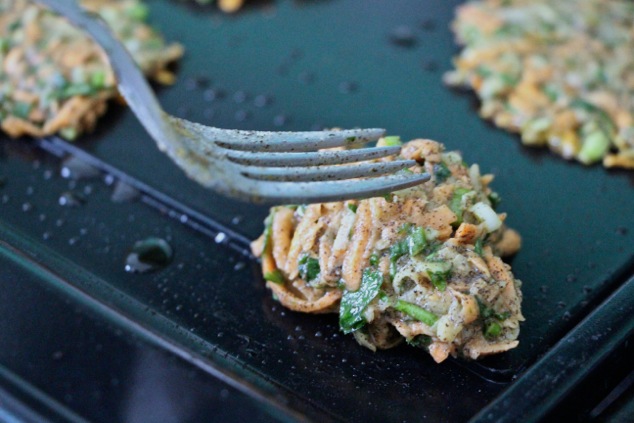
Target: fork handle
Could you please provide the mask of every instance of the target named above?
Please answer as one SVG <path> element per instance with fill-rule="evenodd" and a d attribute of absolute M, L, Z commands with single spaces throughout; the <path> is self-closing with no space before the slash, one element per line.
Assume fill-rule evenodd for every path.
<path fill-rule="evenodd" d="M 74 0 L 35 0 L 68 19 L 73 25 L 85 30 L 100 47 L 104 50 L 116 77 L 119 91 L 142 124 L 154 139 L 158 141 L 174 130 L 161 118 L 165 113 L 158 102 L 154 93 L 143 74 L 128 51 L 115 36 L 109 27 L 99 15 L 84 9 Z M 164 149 L 168 147 L 164 145 L 160 145 Z"/>

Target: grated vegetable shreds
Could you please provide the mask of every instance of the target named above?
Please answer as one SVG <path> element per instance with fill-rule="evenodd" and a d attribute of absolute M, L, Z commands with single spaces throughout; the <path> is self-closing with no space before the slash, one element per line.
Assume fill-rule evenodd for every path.
<path fill-rule="evenodd" d="M 498 197 L 489 187 L 492 175 L 481 175 L 478 165 L 467 166 L 458 152 L 445 152 L 442 144 L 429 140 L 417 139 L 401 146 L 401 157 L 418 162 L 408 170 L 415 173 L 426 172 L 432 175 L 428 182 L 383 197 L 301 206 L 279 206 L 271 209 L 262 237 L 252 243 L 253 254 L 262 257 L 262 274 L 280 276 L 274 281 L 268 280 L 267 285 L 281 304 L 295 311 L 310 313 L 338 313 L 340 328 L 344 333 L 352 333 L 360 344 L 373 350 L 392 347 L 404 340 L 427 351 L 436 362 L 442 362 L 450 355 L 473 359 L 510 350 L 518 345 L 519 325 L 524 319 L 521 310 L 521 282 L 514 277 L 509 266 L 501 261 L 500 256 L 511 255 L 520 248 L 521 240 L 518 234 L 504 225 L 505 215 L 494 210 Z M 310 276 L 301 267 L 310 260 L 314 264 Z M 388 142 L 387 136 L 377 143 L 381 146 Z"/>
<path fill-rule="evenodd" d="M 453 26 L 458 42 L 465 47 L 454 61 L 456 69 L 444 76 L 447 84 L 474 88 L 482 102 L 480 112 L 482 117 L 492 119 L 497 126 L 521 134 L 523 144 L 534 146 L 546 146 L 559 155 L 586 164 L 602 161 L 604 166 L 634 169 L 634 58 L 634 2 L 619 0 L 560 0 L 555 2 L 544 0 L 485 0 L 469 2 L 459 7 Z"/>
<path fill-rule="evenodd" d="M 12 137 L 27 135 L 40 137 L 57 133 L 71 140 L 94 127 L 98 118 L 107 110 L 107 101 L 117 96 L 115 80 L 106 58 L 99 47 L 84 33 L 74 27 L 64 19 L 27 0 L 0 0 L 0 55 L 2 66 L 0 74 L 0 119 L 2 129 Z M 179 44 L 166 44 L 161 36 L 147 24 L 148 8 L 140 0 L 82 0 L 82 6 L 100 15 L 110 26 L 129 51 L 145 74 L 161 83 L 172 83 L 174 76 L 165 67 L 182 56 L 183 50 Z"/>

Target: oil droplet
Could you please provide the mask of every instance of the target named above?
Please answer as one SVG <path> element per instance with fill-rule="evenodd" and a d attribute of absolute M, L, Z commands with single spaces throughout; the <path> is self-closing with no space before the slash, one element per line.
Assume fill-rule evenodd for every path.
<path fill-rule="evenodd" d="M 203 111 L 203 116 L 208 119 L 212 119 L 216 114 L 217 113 L 215 109 L 211 108 L 205 108 Z"/>
<path fill-rule="evenodd" d="M 226 95 L 225 91 L 221 89 L 213 88 L 211 88 L 204 91 L 203 96 L 204 100 L 208 102 L 212 102 L 214 101 L 223 99 Z"/>
<path fill-rule="evenodd" d="M 240 104 L 244 103 L 248 98 L 248 94 L 244 91 L 242 90 L 238 90 L 240 91 L 236 91 L 233 96 L 233 101 L 234 99 L 235 103 Z"/>
<path fill-rule="evenodd" d="M 438 65 L 436 62 L 432 61 L 423 61 L 422 63 L 422 67 L 425 71 L 430 72 L 435 72 L 437 71 L 439 66 Z"/>
<path fill-rule="evenodd" d="M 392 44 L 399 47 L 410 48 L 415 46 L 418 41 L 416 36 L 413 30 L 408 26 L 404 25 L 400 25 L 392 30 L 389 35 L 389 39 Z"/>
<path fill-rule="evenodd" d="M 420 24 L 420 28 L 423 30 L 427 31 L 431 31 L 435 30 L 436 26 L 436 23 L 431 19 L 424 19 Z"/>
<path fill-rule="evenodd" d="M 116 179 L 113 175 L 109 174 L 106 174 L 103 179 L 104 183 L 108 186 L 110 186 L 115 183 Z"/>
<path fill-rule="evenodd" d="M 304 71 L 299 74 L 298 77 L 299 82 L 306 85 L 309 85 L 315 82 L 316 78 L 315 74 L 309 71 Z"/>
<path fill-rule="evenodd" d="M 61 194 L 58 200 L 59 206 L 72 207 L 79 207 L 85 203 L 85 198 L 78 194 L 71 192 L 65 192 Z"/>
<path fill-rule="evenodd" d="M 345 94 L 350 94 L 355 92 L 358 91 L 359 87 L 358 83 L 357 83 L 353 81 L 344 81 L 339 84 L 338 89 L 340 93 Z"/>
<path fill-rule="evenodd" d="M 185 81 L 185 90 L 192 91 L 205 88 L 209 86 L 211 82 L 207 77 L 203 76 L 196 76 L 192 77 L 188 77 Z"/>
<path fill-rule="evenodd" d="M 34 187 L 32 186 L 28 186 L 26 190 L 26 195 L 28 196 L 32 196 L 34 192 Z"/>
<path fill-rule="evenodd" d="M 28 212 L 32 211 L 34 207 L 31 203 L 27 202 L 26 202 L 22 204 L 22 211 L 24 212 Z"/>
<path fill-rule="evenodd" d="M 118 203 L 130 202 L 135 200 L 139 197 L 140 193 L 138 190 L 122 181 L 118 180 L 116 183 L 113 191 L 111 197 L 111 201 Z"/>
<path fill-rule="evenodd" d="M 1 200 L 2 204 L 7 204 L 10 200 L 10 199 L 9 195 L 5 194 L 1 196 L 0 202 Z"/>
<path fill-rule="evenodd" d="M 273 124 L 278 127 L 283 126 L 287 124 L 289 120 L 288 116 L 284 114 L 279 114 L 274 117 Z"/>
<path fill-rule="evenodd" d="M 62 166 L 60 173 L 63 178 L 72 179 L 79 179 L 90 178 L 95 177 L 100 175 L 100 171 L 86 162 L 74 156 L 71 156 L 63 161 Z"/>
<path fill-rule="evenodd" d="M 236 121 L 241 122 L 245 121 L 250 118 L 250 114 L 249 111 L 245 110 L 239 110 L 235 113 L 234 117 Z"/>
<path fill-rule="evenodd" d="M 255 97 L 253 103 L 255 107 L 259 108 L 263 108 L 271 104 L 272 104 L 273 100 L 271 96 L 269 95 L 264 94 L 260 94 Z"/>
<path fill-rule="evenodd" d="M 173 255 L 173 251 L 170 245 L 164 239 L 151 237 L 144 240 L 138 241 L 135 243 L 131 251 L 126 258 L 125 271 L 132 273 L 145 273 L 153 271 L 166 266 L 172 259 Z"/>

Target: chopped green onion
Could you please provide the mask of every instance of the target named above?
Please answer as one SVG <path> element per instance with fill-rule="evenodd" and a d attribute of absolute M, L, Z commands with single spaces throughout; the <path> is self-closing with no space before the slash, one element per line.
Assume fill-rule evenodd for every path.
<path fill-rule="evenodd" d="M 445 181 L 450 175 L 451 177 L 451 172 L 447 166 L 444 162 L 441 162 L 435 165 L 434 164 L 433 170 L 435 177 L 437 183 L 441 183 Z"/>
<path fill-rule="evenodd" d="M 0 53 L 4 54 L 4 53 L 8 52 L 8 51 L 10 47 L 10 40 L 7 38 L 0 38 Z"/>
<path fill-rule="evenodd" d="M 415 256 L 419 254 L 424 250 L 427 245 L 426 235 L 423 227 L 415 227 L 410 230 L 410 234 L 408 238 L 408 242 L 409 252 L 410 256 Z"/>
<path fill-rule="evenodd" d="M 95 88 L 97 89 L 101 89 L 105 86 L 106 76 L 104 71 L 95 71 L 91 76 L 90 85 Z"/>
<path fill-rule="evenodd" d="M 486 323 L 484 330 L 484 334 L 486 338 L 491 339 L 498 337 L 501 333 L 502 329 L 500 324 L 496 321 L 493 320 Z"/>
<path fill-rule="evenodd" d="M 422 348 L 428 348 L 432 341 L 432 339 L 430 336 L 426 335 L 418 335 L 414 337 L 409 339 L 406 339 L 407 344 L 415 347 Z"/>
<path fill-rule="evenodd" d="M 12 114 L 17 117 L 23 119 L 28 119 L 29 115 L 30 114 L 33 107 L 33 105 L 29 103 L 19 101 L 15 103 Z"/>
<path fill-rule="evenodd" d="M 406 239 L 404 239 L 392 245 L 390 249 L 390 275 L 393 277 L 396 273 L 396 263 L 400 257 L 408 253 L 409 247 Z"/>
<path fill-rule="evenodd" d="M 296 210 L 296 214 L 300 217 L 304 217 L 303 216 L 305 213 L 307 206 L 304 204 L 297 206 Z"/>
<path fill-rule="evenodd" d="M 89 84 L 85 83 L 80 83 L 78 84 L 72 84 L 68 85 L 62 89 L 61 94 L 61 98 L 66 98 L 74 96 L 88 96 L 94 94 L 98 90 Z"/>
<path fill-rule="evenodd" d="M 377 254 L 372 254 L 370 257 L 369 262 L 371 266 L 376 266 L 379 262 L 379 258 Z"/>
<path fill-rule="evenodd" d="M 408 222 L 406 222 L 402 224 L 398 231 L 398 234 L 403 235 L 403 234 L 407 234 L 410 230 L 412 226 L 412 224 Z"/>
<path fill-rule="evenodd" d="M 394 306 L 395 309 L 403 313 L 408 315 L 413 318 L 424 323 L 429 326 L 433 326 L 436 322 L 439 317 L 432 313 L 417 305 L 402 300 L 398 300 Z"/>
<path fill-rule="evenodd" d="M 77 128 L 73 127 L 66 127 L 61 129 L 60 128 L 59 134 L 64 138 L 71 141 L 75 139 L 78 135 Z"/>
<path fill-rule="evenodd" d="M 400 136 L 387 136 L 383 138 L 383 145 L 386 146 L 398 146 L 403 145 L 401 141 Z"/>
<path fill-rule="evenodd" d="M 494 314 L 495 318 L 501 321 L 508 319 L 510 317 L 511 313 L 507 311 L 507 312 L 500 313 L 496 313 Z"/>
<path fill-rule="evenodd" d="M 473 191 L 466 188 L 456 188 L 453 193 L 453 195 L 449 206 L 452 211 L 456 215 L 457 219 L 454 223 L 458 225 L 463 222 L 463 215 L 464 211 L 463 202 L 463 196 L 468 193 Z"/>
<path fill-rule="evenodd" d="M 604 156 L 610 147 L 610 139 L 601 129 L 587 134 L 583 139 L 583 143 L 577 157 L 583 164 L 591 164 L 596 162 Z"/>
<path fill-rule="evenodd" d="M 491 192 L 488 196 L 488 198 L 491 204 L 492 209 L 496 209 L 499 204 L 500 204 L 502 200 L 500 196 L 497 192 Z"/>
<path fill-rule="evenodd" d="M 285 279 L 283 275 L 279 269 L 270 272 L 266 272 L 264 275 L 264 279 L 278 284 L 283 284 L 285 283 Z"/>
<path fill-rule="evenodd" d="M 127 15 L 131 18 L 138 21 L 142 21 L 146 20 L 149 14 L 149 8 L 145 5 L 140 3 L 136 3 L 130 7 L 126 11 Z"/>
<path fill-rule="evenodd" d="M 366 324 L 363 313 L 372 300 L 378 295 L 381 286 L 383 282 L 383 275 L 378 271 L 370 269 L 366 269 L 363 274 L 360 288 L 356 291 L 344 291 L 340 304 L 340 316 L 339 320 L 340 328 L 346 334 L 356 331 Z"/>
<path fill-rule="evenodd" d="M 476 240 L 474 248 L 474 252 L 479 255 L 482 256 L 483 254 L 483 240 L 480 238 Z"/>
<path fill-rule="evenodd" d="M 451 270 L 435 272 L 427 270 L 430 280 L 434 287 L 440 291 L 445 291 L 447 284 L 447 279 L 449 278 Z"/>
<path fill-rule="evenodd" d="M 264 223 L 265 228 L 264 229 L 263 236 L 264 234 L 263 252 L 267 252 L 266 251 L 271 241 L 272 229 L 272 223 L 275 212 L 276 211 L 273 207 L 270 211 L 269 215 L 265 218 Z"/>
<path fill-rule="evenodd" d="M 306 254 L 298 261 L 299 267 L 299 274 L 307 283 L 317 278 L 320 272 L 320 268 L 319 261 L 315 258 L 311 257 Z"/>
<path fill-rule="evenodd" d="M 349 211 L 350 210 L 354 213 L 356 213 L 358 207 L 357 205 L 352 203 L 348 203 L 347 207 L 348 207 Z"/>

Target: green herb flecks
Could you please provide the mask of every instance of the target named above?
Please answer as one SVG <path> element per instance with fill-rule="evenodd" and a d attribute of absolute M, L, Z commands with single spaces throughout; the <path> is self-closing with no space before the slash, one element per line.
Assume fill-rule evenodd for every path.
<path fill-rule="evenodd" d="M 383 138 L 383 145 L 386 146 L 401 146 L 402 144 L 402 140 L 401 142 L 400 136 L 387 136 Z"/>
<path fill-rule="evenodd" d="M 425 349 L 428 348 L 432 341 L 431 337 L 427 335 L 418 335 L 410 339 L 406 339 L 407 344 L 414 347 L 421 348 Z"/>
<path fill-rule="evenodd" d="M 12 114 L 15 116 L 22 119 L 28 119 L 29 115 L 30 114 L 33 107 L 33 105 L 29 103 L 19 101 L 14 104 Z"/>
<path fill-rule="evenodd" d="M 399 235 L 406 235 L 403 239 L 393 244 L 390 249 L 390 274 L 393 278 L 397 271 L 396 265 L 399 258 L 408 254 L 413 257 L 423 253 L 429 253 L 435 246 L 428 242 L 425 228 L 416 226 L 409 223 L 404 223 L 400 228 L 398 232 Z"/>
<path fill-rule="evenodd" d="M 451 269 L 446 271 L 438 271 L 436 272 L 427 270 L 429 277 L 432 284 L 437 289 L 441 291 L 445 291 L 447 284 L 447 280 L 450 276 L 451 272 Z"/>
<path fill-rule="evenodd" d="M 480 256 L 484 255 L 483 254 L 483 240 L 480 238 L 476 240 L 474 247 L 474 252 Z"/>
<path fill-rule="evenodd" d="M 264 223 L 264 231 L 263 233 L 264 237 L 263 250 L 262 250 L 265 255 L 269 246 L 271 242 L 272 229 L 272 225 L 273 219 L 275 213 L 275 209 L 271 209 L 269 215 L 265 218 Z"/>
<path fill-rule="evenodd" d="M 497 313 L 494 309 L 485 305 L 480 298 L 476 297 L 476 299 L 479 309 L 480 316 L 483 320 L 483 334 L 488 339 L 493 339 L 497 337 L 501 334 L 502 330 L 501 322 L 509 318 L 511 314 L 510 312 Z"/>
<path fill-rule="evenodd" d="M 467 194 L 474 191 L 466 188 L 456 188 L 453 193 L 453 195 L 449 206 L 453 213 L 456 215 L 457 219 L 454 223 L 456 225 L 460 225 L 463 221 L 464 205 L 463 201 L 463 197 Z"/>
<path fill-rule="evenodd" d="M 341 330 L 347 334 L 355 331 L 367 324 L 362 314 L 370 303 L 377 295 L 383 282 L 383 275 L 378 271 L 370 269 L 366 269 L 363 274 L 360 288 L 356 291 L 344 291 L 340 305 L 340 317 L 339 322 Z"/>
<path fill-rule="evenodd" d="M 347 206 L 349 210 L 350 210 L 354 213 L 356 213 L 358 208 L 357 204 L 350 203 L 349 202 Z"/>
<path fill-rule="evenodd" d="M 397 271 L 396 265 L 399 258 L 407 254 L 409 250 L 407 239 L 404 239 L 397 242 L 391 246 L 390 251 L 390 276 L 393 278 Z"/>
<path fill-rule="evenodd" d="M 409 252 L 410 256 L 415 256 L 421 253 L 428 245 L 426 237 L 425 229 L 422 227 L 415 227 L 410 230 L 410 233 L 408 238 L 408 242 Z"/>
<path fill-rule="evenodd" d="M 129 17 L 137 21 L 143 21 L 147 20 L 149 14 L 149 10 L 147 6 L 141 3 L 137 3 L 126 9 L 126 13 Z"/>
<path fill-rule="evenodd" d="M 435 177 L 436 183 L 441 183 L 447 180 L 448 177 L 451 176 L 451 172 L 447 166 L 444 162 L 441 162 L 435 165 L 434 164 L 433 170 Z"/>
<path fill-rule="evenodd" d="M 317 278 L 320 272 L 320 266 L 318 260 L 306 254 L 301 257 L 298 263 L 299 273 L 304 281 L 309 282 Z"/>
<path fill-rule="evenodd" d="M 500 196 L 497 192 L 492 191 L 488 196 L 488 198 L 491 204 L 491 207 L 495 210 L 502 200 Z"/>
<path fill-rule="evenodd" d="M 498 322 L 494 320 L 490 320 L 485 324 L 484 333 L 485 337 L 488 339 L 493 339 L 499 336 L 502 330 L 501 326 Z"/>
<path fill-rule="evenodd" d="M 264 275 L 264 279 L 278 284 L 283 284 L 285 283 L 285 279 L 283 275 L 279 269 L 270 272 L 266 272 Z"/>
<path fill-rule="evenodd" d="M 98 90 L 104 88 L 105 86 L 106 79 L 106 75 L 104 71 L 100 70 L 95 72 L 91 75 L 90 81 L 90 85 L 94 88 Z"/>

